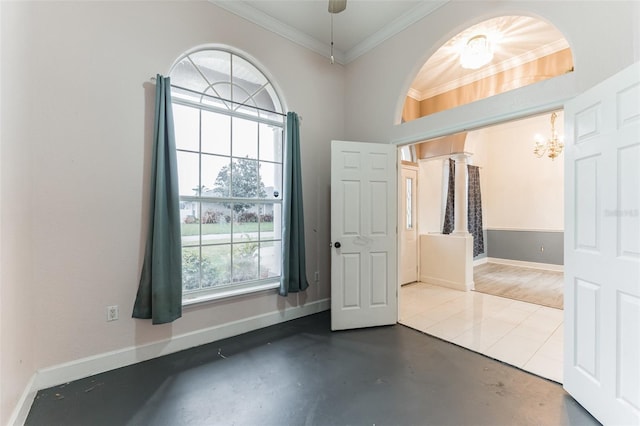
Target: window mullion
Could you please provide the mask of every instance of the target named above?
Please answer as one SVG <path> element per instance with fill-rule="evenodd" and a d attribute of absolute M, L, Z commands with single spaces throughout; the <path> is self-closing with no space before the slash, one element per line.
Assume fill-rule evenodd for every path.
<path fill-rule="evenodd" d="M 280 199 L 249 198 L 231 197 L 210 197 L 186 196 L 182 195 L 179 200 L 186 201 L 200 201 L 208 203 L 227 203 L 264 204 L 282 204 L 282 200 Z"/>
<path fill-rule="evenodd" d="M 226 109 L 210 105 L 179 98 L 172 98 L 172 103 L 201 109 L 234 117 L 242 118 L 277 127 L 284 128 L 283 122 L 240 112 L 233 109 Z M 253 106 L 244 104 L 243 106 L 251 108 Z"/>
<path fill-rule="evenodd" d="M 184 142 L 176 151 L 185 153 L 182 174 L 190 184 L 184 191 L 189 194 L 190 186 L 196 183 L 198 187 L 193 195 L 180 195 L 184 232 L 183 258 L 190 262 L 198 262 L 198 268 L 194 263 L 185 264 L 185 270 L 189 272 L 183 283 L 184 304 L 236 294 L 238 290 L 245 291 L 258 291 L 277 286 L 281 254 L 277 247 L 282 244 L 282 215 L 281 208 L 283 197 L 284 118 L 280 121 L 259 116 L 256 112 L 261 110 L 255 98 L 270 85 L 255 67 L 251 68 L 228 50 L 228 55 L 218 53 L 191 56 L 185 55 L 197 71 L 184 69 L 197 79 L 203 78 L 208 86 L 195 88 L 196 96 L 180 96 L 183 92 L 177 86 L 173 104 L 197 109 L 197 125 L 195 112 L 181 120 Z M 228 165 L 227 191 L 221 198 L 214 182 L 211 190 L 203 191 L 205 180 L 209 184 Z M 249 96 L 245 102 L 254 102 L 256 106 L 240 104 L 254 109 L 237 110 L 224 108 L 245 95 Z M 269 148 L 272 144 L 281 152 L 279 156 L 266 156 L 265 162 L 261 158 L 261 147 Z M 199 103 L 197 95 L 209 96 L 210 91 L 227 99 L 211 102 L 203 97 Z M 215 86 L 227 78 L 227 72 L 229 89 Z M 242 73 L 242 79 L 235 79 L 235 69 Z M 276 189 L 282 194 L 277 198 L 271 198 Z M 216 75 L 222 68 L 223 74 L 218 83 Z M 271 138 L 267 126 L 272 127 L 275 134 Z M 198 217 L 197 226 L 191 219 L 192 214 Z M 229 144 L 228 149 L 220 151 L 223 143 Z M 244 153 L 250 162 L 242 163 Z M 273 105 L 282 105 L 274 98 Z M 197 271 L 199 275 L 197 282 L 194 276 Z M 197 206 L 198 212 L 190 212 Z M 262 276 L 263 269 L 268 277 Z M 225 136 L 220 138 L 223 129 Z M 192 90 L 190 85 L 185 91 Z"/>
<path fill-rule="evenodd" d="M 202 190 L 202 110 L 198 110 L 198 151 L 199 149 L 198 158 L 198 187 L 197 194 L 201 196 Z M 203 206 L 201 200 L 198 204 L 198 210 L 199 248 L 199 277 L 198 288 L 202 290 L 203 274 L 202 266 L 203 262 L 202 243 L 202 210 Z"/>
<path fill-rule="evenodd" d="M 235 82 L 234 73 L 234 64 L 233 55 L 230 54 L 230 79 L 229 83 L 230 87 L 230 99 L 233 103 L 234 99 L 234 80 Z M 233 109 L 233 104 L 230 104 L 231 108 L 229 109 Z"/>

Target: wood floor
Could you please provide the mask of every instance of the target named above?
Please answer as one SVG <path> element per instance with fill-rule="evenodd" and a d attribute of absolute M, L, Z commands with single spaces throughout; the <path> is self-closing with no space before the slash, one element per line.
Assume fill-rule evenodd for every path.
<path fill-rule="evenodd" d="M 516 300 L 559 309 L 563 309 L 563 272 L 544 270 L 492 263 L 485 263 L 474 268 L 475 291 Z"/>

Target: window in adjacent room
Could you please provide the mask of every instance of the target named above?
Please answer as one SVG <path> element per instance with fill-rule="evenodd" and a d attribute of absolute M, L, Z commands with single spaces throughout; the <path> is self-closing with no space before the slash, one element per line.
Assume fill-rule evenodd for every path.
<path fill-rule="evenodd" d="M 271 83 L 257 67 L 236 53 L 218 49 L 208 49 L 185 54 L 170 71 L 179 178 L 183 273 L 183 303 L 188 304 L 203 300 L 277 287 L 280 279 L 282 220 L 282 187 L 284 119 L 281 103 Z"/>

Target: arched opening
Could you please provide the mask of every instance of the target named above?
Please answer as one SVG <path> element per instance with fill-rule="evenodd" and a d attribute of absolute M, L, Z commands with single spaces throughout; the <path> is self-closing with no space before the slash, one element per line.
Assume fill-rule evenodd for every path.
<path fill-rule="evenodd" d="M 401 121 L 405 122 L 463 105 L 571 72 L 575 69 L 572 52 L 563 34 L 552 25 L 542 20 L 526 16 L 500 16 L 474 25 L 459 33 L 444 44 L 427 60 L 414 79 L 406 95 Z"/>
<path fill-rule="evenodd" d="M 551 109 L 492 126 L 471 126 L 414 144 L 417 164 L 417 224 L 420 242 L 418 287 L 404 286 L 399 309 L 401 323 L 521 367 L 556 381 L 562 381 L 561 368 L 562 296 L 562 289 L 563 191 L 564 161 L 536 151 L 536 133 L 544 134 L 545 140 L 553 138 L 553 117 L 559 116 L 558 137 L 562 137 L 563 111 L 553 108 L 558 113 L 551 116 Z M 522 16 L 504 16 L 482 22 L 461 32 L 444 44 L 429 58 L 415 78 L 405 98 L 402 123 L 451 109 L 574 71 L 573 56 L 567 40 L 555 27 L 539 19 Z M 461 234 L 452 239 L 443 235 L 443 225 L 449 200 L 448 188 L 458 184 L 457 166 L 468 170 L 461 180 L 470 179 L 471 167 L 476 169 L 482 196 L 481 210 L 484 221 L 480 233 L 485 242 L 484 253 L 479 255 L 465 247 L 439 258 L 434 253 L 442 254 L 451 247 L 451 241 L 470 237 Z M 485 328 L 484 318 L 504 315 L 511 321 L 519 320 L 518 325 L 539 324 L 541 315 L 548 315 L 549 328 L 544 330 L 544 342 L 535 340 L 540 336 L 522 336 L 516 327 L 504 332 Z M 497 296 L 497 289 L 486 290 L 488 283 L 480 281 L 490 279 L 512 273 L 508 279 L 535 281 L 545 287 L 543 293 L 514 294 Z M 515 359 L 505 346 L 512 345 L 516 335 L 531 352 L 525 360 Z M 451 183 L 450 159 L 455 161 L 455 184 Z M 532 356 L 539 352 L 549 354 L 553 361 Z M 453 254 L 462 252 L 463 261 L 453 262 Z M 449 272 L 463 270 L 465 275 L 453 278 Z M 464 184 L 466 197 L 472 198 L 469 185 Z M 416 314 L 416 305 L 430 312 Z M 545 301 L 530 301 L 544 295 Z M 448 315 L 447 320 L 439 320 L 438 315 Z M 465 48 L 471 56 L 462 58 Z M 461 292 L 465 286 L 475 292 Z M 508 253 L 503 256 L 499 253 L 503 248 Z M 441 306 L 435 304 L 445 299 Z"/>

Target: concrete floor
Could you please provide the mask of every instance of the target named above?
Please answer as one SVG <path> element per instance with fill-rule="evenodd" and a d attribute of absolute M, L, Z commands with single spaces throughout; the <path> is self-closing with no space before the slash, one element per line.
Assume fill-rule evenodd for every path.
<path fill-rule="evenodd" d="M 27 419 L 26 425 L 345 425 L 598 425 L 596 421 L 557 384 L 401 325 L 331 333 L 329 311 L 307 317 L 44 390 L 38 393 Z"/>

